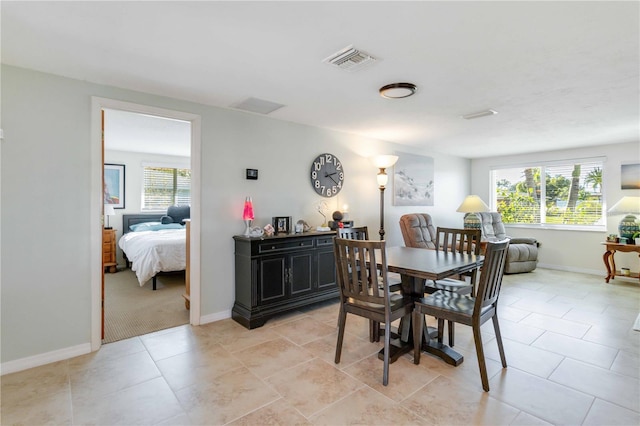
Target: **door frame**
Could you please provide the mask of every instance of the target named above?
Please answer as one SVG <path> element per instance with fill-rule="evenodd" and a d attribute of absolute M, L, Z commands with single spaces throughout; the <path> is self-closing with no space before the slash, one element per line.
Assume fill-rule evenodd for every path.
<path fill-rule="evenodd" d="M 102 225 L 103 191 L 102 185 L 103 173 L 103 158 L 101 113 L 104 108 L 159 116 L 187 121 L 191 122 L 191 209 L 190 260 L 190 325 L 199 325 L 201 316 L 200 309 L 201 270 L 200 245 L 201 199 L 201 119 L 200 115 L 111 99 L 91 96 L 91 166 L 90 245 L 91 263 L 90 267 L 91 283 L 91 351 L 97 351 L 101 345 L 102 308 L 101 304 L 102 294 L 101 285 L 103 273 L 102 266 Z"/>

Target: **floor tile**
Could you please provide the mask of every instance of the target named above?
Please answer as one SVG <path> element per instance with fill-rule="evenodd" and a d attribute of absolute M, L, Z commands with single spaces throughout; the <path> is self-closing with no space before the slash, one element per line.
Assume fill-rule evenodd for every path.
<path fill-rule="evenodd" d="M 640 379 L 640 355 L 621 350 L 616 357 L 610 369 L 616 373 Z"/>
<path fill-rule="evenodd" d="M 163 378 L 157 378 L 125 389 L 120 392 L 115 393 L 96 399 L 78 398 L 74 400 L 74 424 L 86 425 L 91 424 L 115 425 L 150 424 L 158 423 L 167 419 L 175 417 L 184 412 L 175 396 Z"/>
<path fill-rule="evenodd" d="M 507 368 L 490 380 L 491 396 L 511 406 L 519 409 L 553 424 L 579 424 L 583 421 L 595 398 L 591 396 L 559 384 L 555 384 L 549 381 L 513 368 Z"/>
<path fill-rule="evenodd" d="M 265 378 L 277 374 L 283 370 L 305 362 L 314 357 L 312 353 L 284 338 L 278 338 L 253 346 L 246 350 L 239 351 L 234 353 L 235 357 L 258 377 Z"/>
<path fill-rule="evenodd" d="M 554 371 L 564 358 L 564 356 L 544 350 L 538 348 L 534 346 L 527 345 L 507 339 L 503 339 L 503 344 L 508 368 L 516 368 L 543 378 L 547 378 Z M 497 345 L 485 345 L 485 355 L 488 359 L 492 359 L 497 362 L 500 362 L 500 357 Z"/>
<path fill-rule="evenodd" d="M 160 360 L 156 363 L 158 368 L 169 385 L 175 391 L 187 387 L 202 381 L 208 381 L 228 372 L 235 369 L 243 367 L 242 362 L 217 344 L 216 345 L 183 353 L 167 358 Z"/>
<path fill-rule="evenodd" d="M 520 321 L 520 324 L 527 325 L 556 333 L 578 338 L 580 338 L 585 335 L 591 326 L 583 323 L 571 321 L 564 319 L 545 315 L 537 313 L 531 313 L 530 315 Z"/>
<path fill-rule="evenodd" d="M 267 425 L 286 425 L 309 426 L 313 425 L 308 420 L 282 398 L 227 424 L 230 426 L 244 426 Z"/>
<path fill-rule="evenodd" d="M 541 337 L 534 342 L 532 346 L 544 350 L 562 355 L 578 360 L 586 362 L 606 368 L 611 366 L 616 356 L 618 351 L 611 347 L 588 341 L 558 334 L 550 332 L 546 332 Z"/>
<path fill-rule="evenodd" d="M 311 417 L 311 422 L 315 425 L 324 425 L 329 426 L 344 425 L 428 425 L 426 421 L 411 412 L 401 404 L 396 403 L 368 387 L 364 387 L 350 394 Z"/>
<path fill-rule="evenodd" d="M 73 418 L 70 392 L 67 389 L 59 392 L 46 393 L 38 397 L 32 397 L 25 400 L 13 401 L 10 405 L 3 401 L 0 423 L 4 425 L 71 425 Z"/>
<path fill-rule="evenodd" d="M 147 352 L 140 352 L 118 358 L 109 360 L 92 368 L 72 371 L 69 377 L 74 405 L 79 398 L 97 401 L 105 395 L 124 390 L 129 387 L 161 376 L 160 372 Z"/>
<path fill-rule="evenodd" d="M 387 386 L 383 386 L 383 361 L 379 359 L 377 353 L 355 363 L 344 369 L 344 372 L 357 379 L 392 400 L 399 401 L 403 399 L 423 386 L 435 378 L 437 374 L 426 368 L 419 368 L 410 357 L 401 357 L 395 362 L 390 364 L 389 369 L 389 380 Z"/>
<path fill-rule="evenodd" d="M 439 376 L 404 401 L 402 405 L 425 420 L 428 424 L 455 425 L 477 425 L 481 424 L 494 425 L 508 425 L 517 417 L 519 410 L 493 398 L 486 392 L 477 392 L 469 389 L 465 384 L 453 381 L 443 376 Z"/>
<path fill-rule="evenodd" d="M 9 406 L 20 403 L 27 403 L 33 399 L 37 399 L 50 394 L 70 391 L 68 372 L 68 361 L 60 361 L 31 369 L 2 376 L 0 381 L 1 389 L 1 399 L 2 407 Z"/>
<path fill-rule="evenodd" d="M 336 330 L 336 326 L 330 326 L 322 322 L 316 320 L 310 316 L 302 316 L 301 318 L 287 322 L 281 325 L 272 328 L 271 330 L 299 345 L 303 345 L 319 337 L 331 334 Z"/>
<path fill-rule="evenodd" d="M 352 392 L 364 386 L 364 384 L 346 374 L 325 361 L 316 358 L 298 366 L 283 371 L 265 380 L 295 408 L 307 418 L 323 409 Z"/>
<path fill-rule="evenodd" d="M 345 331 L 341 354 L 340 363 L 335 365 L 338 369 L 343 369 L 356 362 L 378 352 L 383 346 L 382 342 L 371 342 L 349 333 Z M 337 331 L 329 335 L 321 337 L 302 346 L 315 356 L 320 358 L 330 363 L 334 363 L 337 341 Z"/>
<path fill-rule="evenodd" d="M 635 411 L 640 413 L 640 380 L 633 378 L 623 376 L 611 371 L 570 359 L 565 359 L 549 378 L 552 381 L 559 383 L 577 390 L 597 397 L 601 399 Z"/>
<path fill-rule="evenodd" d="M 225 424 L 248 414 L 282 397 L 269 386 L 245 368 L 240 368 L 217 377 L 207 382 L 202 382 L 180 390 L 175 393 L 177 397 L 193 424 L 208 425 Z"/>
<path fill-rule="evenodd" d="M 583 424 L 593 426 L 600 426 L 604 425 L 611 426 L 618 425 L 623 426 L 636 425 L 640 424 L 640 413 L 626 409 L 617 405 L 598 399 L 596 399 L 587 416 Z"/>

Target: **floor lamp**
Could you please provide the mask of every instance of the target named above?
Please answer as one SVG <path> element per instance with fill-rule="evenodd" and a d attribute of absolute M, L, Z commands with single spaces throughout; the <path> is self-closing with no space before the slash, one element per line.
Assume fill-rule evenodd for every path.
<path fill-rule="evenodd" d="M 379 169 L 379 173 L 377 175 L 377 180 L 380 191 L 380 231 L 379 229 L 380 240 L 384 240 L 385 231 L 384 230 L 384 191 L 388 181 L 388 176 L 385 169 L 386 169 L 394 165 L 398 161 L 398 156 L 390 155 L 380 155 L 372 158 L 372 164 Z"/>

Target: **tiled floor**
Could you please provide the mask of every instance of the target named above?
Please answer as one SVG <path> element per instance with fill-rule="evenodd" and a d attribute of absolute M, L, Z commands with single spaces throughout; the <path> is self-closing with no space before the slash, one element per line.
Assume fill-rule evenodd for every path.
<path fill-rule="evenodd" d="M 483 393 L 470 328 L 457 325 L 456 348 L 466 359 L 458 368 L 425 354 L 416 366 L 408 354 L 390 366 L 390 385 L 381 386 L 382 362 L 375 357 L 382 343 L 368 343 L 367 322 L 349 315 L 341 364 L 333 364 L 336 336 L 337 303 L 327 304 L 270 320 L 264 327 L 249 331 L 230 319 L 198 327 L 184 326 L 102 346 L 99 352 L 2 377 L 1 424 L 6 425 L 75 424 L 245 425 L 440 424 L 537 424 L 640 425 L 640 332 L 631 330 L 640 309 L 640 287 L 637 282 L 619 280 L 607 285 L 602 277 L 539 269 L 532 273 L 505 276 L 501 299 L 500 321 L 509 368 L 501 369 L 491 321 L 484 326 L 484 341 L 491 391 Z"/>

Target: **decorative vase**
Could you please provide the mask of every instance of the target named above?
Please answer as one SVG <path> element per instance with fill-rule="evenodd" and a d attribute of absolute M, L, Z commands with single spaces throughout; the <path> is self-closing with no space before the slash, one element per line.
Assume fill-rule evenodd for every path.
<path fill-rule="evenodd" d="M 637 218 L 633 215 L 629 214 L 624 217 L 621 221 L 619 225 L 619 233 L 620 237 L 624 237 L 628 239 L 632 239 L 634 234 L 640 230 L 636 222 Z"/>

